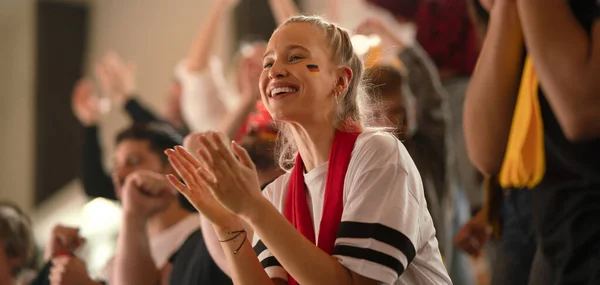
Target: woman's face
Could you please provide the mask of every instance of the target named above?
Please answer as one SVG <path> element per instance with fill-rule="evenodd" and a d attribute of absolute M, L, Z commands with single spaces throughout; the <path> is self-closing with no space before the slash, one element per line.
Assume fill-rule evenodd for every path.
<path fill-rule="evenodd" d="M 267 46 L 263 61 L 263 67 L 259 82 L 259 86 L 263 102 L 273 119 L 292 122 L 322 122 L 324 118 L 329 118 L 334 109 L 335 101 L 333 97 L 333 90 L 341 81 L 340 76 L 341 70 L 331 59 L 329 46 L 326 40 L 324 32 L 311 24 L 305 23 L 291 23 L 279 28 L 272 36 Z"/>

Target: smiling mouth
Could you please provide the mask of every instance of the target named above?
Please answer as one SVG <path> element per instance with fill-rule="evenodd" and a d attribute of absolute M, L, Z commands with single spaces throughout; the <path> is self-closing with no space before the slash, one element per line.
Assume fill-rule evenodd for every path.
<path fill-rule="evenodd" d="M 297 88 L 289 87 L 278 87 L 272 89 L 269 95 L 269 97 L 273 98 L 279 96 L 291 94 L 297 92 L 298 90 Z"/>

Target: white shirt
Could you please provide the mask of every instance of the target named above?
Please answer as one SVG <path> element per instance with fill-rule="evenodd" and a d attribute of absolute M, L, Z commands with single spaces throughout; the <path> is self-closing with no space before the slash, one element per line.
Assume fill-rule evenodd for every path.
<path fill-rule="evenodd" d="M 167 263 L 169 259 L 183 244 L 191 234 L 200 228 L 200 222 L 198 218 L 198 214 L 191 214 L 159 234 L 151 238 L 149 242 L 150 250 L 153 260 L 157 268 L 163 268 Z M 112 275 L 114 271 L 114 257 L 109 260 L 100 274 L 99 279 L 111 283 Z"/>
<path fill-rule="evenodd" d="M 333 254 L 343 266 L 361 275 L 386 284 L 452 284 L 441 258 L 432 220 L 427 208 L 420 176 L 415 165 L 403 144 L 390 134 L 372 131 L 367 131 L 358 136 L 345 177 L 342 219 Z M 307 197 L 317 237 L 322 215 L 323 202 L 328 166 L 327 162 L 304 174 L 305 182 L 308 190 Z M 287 273 L 265 246 L 256 234 L 252 245 L 269 277 L 287 280 Z M 286 196 L 291 173 L 286 173 L 263 190 L 263 195 L 283 213 Z"/>
<path fill-rule="evenodd" d="M 192 132 L 201 132 L 211 130 L 216 130 L 221 122 L 237 105 L 239 96 L 238 93 L 231 89 L 225 78 L 221 62 L 218 57 L 213 56 L 210 60 L 207 68 L 199 72 L 191 72 L 187 69 L 185 60 L 180 61 L 177 65 L 175 72 L 175 76 L 181 83 L 182 92 L 180 101 L 183 119 L 186 123 Z"/>

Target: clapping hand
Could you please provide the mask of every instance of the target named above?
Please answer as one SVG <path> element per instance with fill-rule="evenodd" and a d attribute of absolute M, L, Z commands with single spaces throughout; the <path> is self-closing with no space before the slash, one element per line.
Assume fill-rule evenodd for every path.
<path fill-rule="evenodd" d="M 236 143 L 232 143 L 230 148 L 224 135 L 214 132 L 209 132 L 196 136 L 200 146 L 197 152 L 200 161 L 194 158 L 191 154 L 181 147 L 166 152 L 172 165 L 183 179 L 185 184 L 181 183 L 173 176 L 169 176 L 169 181 L 182 193 L 189 199 L 192 204 L 217 226 L 224 227 L 237 216 L 248 218 L 258 204 L 263 198 L 261 194 L 255 167 L 246 151 Z"/>

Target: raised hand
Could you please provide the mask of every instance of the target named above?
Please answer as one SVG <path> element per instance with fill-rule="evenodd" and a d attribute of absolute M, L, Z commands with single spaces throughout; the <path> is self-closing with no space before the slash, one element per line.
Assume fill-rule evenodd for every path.
<path fill-rule="evenodd" d="M 405 43 L 400 31 L 395 30 L 391 25 L 387 23 L 383 20 L 378 18 L 369 18 L 364 21 L 356 28 L 355 32 L 356 34 L 368 36 L 369 35 L 376 35 L 380 37 L 381 41 L 381 45 L 384 50 L 391 50 L 395 53 L 405 47 Z"/>
<path fill-rule="evenodd" d="M 102 91 L 107 93 L 111 97 L 120 105 L 124 105 L 136 91 L 136 69 L 134 64 L 132 63 L 125 64 L 124 62 L 118 54 L 114 52 L 109 52 L 100 60 L 96 63 L 95 70 L 96 76 L 102 88 Z"/>
<path fill-rule="evenodd" d="M 66 256 L 61 256 L 53 259 L 52 262 L 53 264 L 49 276 L 50 285 L 95 285 L 100 283 L 92 281 L 88 274 L 85 262 L 76 257 Z"/>
<path fill-rule="evenodd" d="M 44 257 L 45 260 L 49 260 L 54 257 L 58 255 L 65 254 L 70 254 L 77 250 L 85 241 L 85 239 L 79 235 L 79 228 L 71 227 L 61 225 L 57 225 L 52 229 L 51 239 L 47 247 L 45 248 Z"/>
<path fill-rule="evenodd" d="M 76 84 L 73 91 L 72 96 L 72 108 L 75 115 L 78 119 L 82 125 L 87 126 L 97 125 L 101 117 L 101 113 L 100 102 L 94 94 L 93 85 L 89 80 L 84 78 L 79 80 Z"/>
<path fill-rule="evenodd" d="M 257 63 L 255 59 L 245 56 L 241 60 L 238 70 L 238 80 L 240 88 L 240 92 L 242 96 L 246 99 L 253 98 L 257 100 L 260 98 L 259 81 L 261 68 L 256 68 Z"/>
<path fill-rule="evenodd" d="M 119 185 L 117 180 L 115 180 L 115 186 L 120 194 L 123 210 L 126 214 L 133 215 L 143 219 L 146 219 L 153 215 L 166 209 L 170 203 L 174 202 L 177 198 L 175 189 L 170 186 L 168 182 L 162 174 L 144 170 L 140 170 L 128 175 L 123 185 Z"/>
<path fill-rule="evenodd" d="M 215 199 L 209 185 L 214 184 L 214 178 L 207 172 L 205 167 L 185 149 L 179 146 L 174 149 L 170 149 L 165 151 L 168 156 L 170 163 L 177 172 L 184 182 L 183 184 L 179 179 L 172 175 L 166 175 L 169 182 L 192 203 L 196 209 L 216 226 L 223 228 L 227 228 L 230 224 L 238 219 L 235 215 L 224 207 L 220 202 Z M 197 133 L 195 137 L 197 139 L 199 135 Z M 202 151 L 199 148 L 198 152 Z"/>

